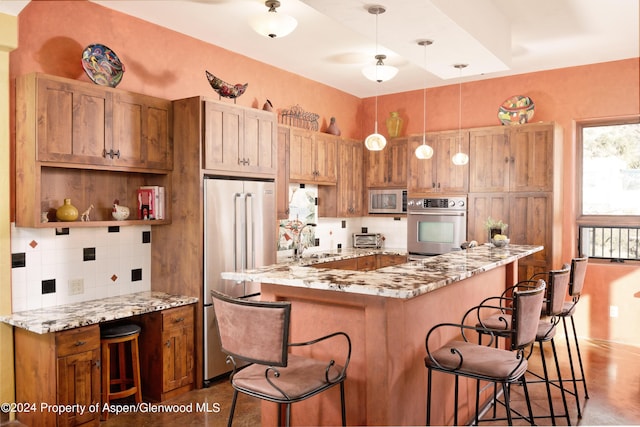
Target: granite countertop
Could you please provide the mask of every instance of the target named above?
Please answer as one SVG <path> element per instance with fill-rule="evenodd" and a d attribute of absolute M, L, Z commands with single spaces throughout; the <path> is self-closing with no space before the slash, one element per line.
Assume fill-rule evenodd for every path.
<path fill-rule="evenodd" d="M 289 258 L 281 258 L 277 264 L 243 272 L 225 272 L 221 274 L 224 279 L 253 281 L 288 286 L 406 299 L 415 297 L 495 268 L 508 264 L 542 250 L 543 246 L 517 245 L 509 245 L 503 248 L 496 248 L 490 245 L 483 245 L 477 247 L 391 266 L 372 271 L 354 271 L 312 267 L 313 264 L 380 253 L 389 254 L 407 255 L 406 251 L 382 250 L 349 250 L 324 257 L 312 258 L 313 254 L 307 255 L 301 261 L 294 261 Z"/>
<path fill-rule="evenodd" d="M 19 312 L 8 315 L 0 315 L 0 321 L 39 334 L 61 331 L 108 321 L 120 319 L 195 303 L 199 300 L 195 297 L 172 295 L 161 292 L 146 291 L 137 293 L 95 300 Z"/>

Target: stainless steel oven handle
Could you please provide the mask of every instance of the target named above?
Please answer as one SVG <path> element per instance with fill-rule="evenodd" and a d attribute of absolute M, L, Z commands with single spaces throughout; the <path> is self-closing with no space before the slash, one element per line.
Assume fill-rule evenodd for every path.
<path fill-rule="evenodd" d="M 412 215 L 431 216 L 466 216 L 466 212 L 455 212 L 448 211 L 444 212 L 408 212 L 408 215 Z"/>

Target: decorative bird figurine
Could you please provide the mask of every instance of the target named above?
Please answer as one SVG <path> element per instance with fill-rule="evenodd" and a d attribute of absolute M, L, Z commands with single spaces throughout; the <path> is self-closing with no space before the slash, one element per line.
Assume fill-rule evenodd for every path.
<path fill-rule="evenodd" d="M 130 211 L 128 207 L 121 206 L 119 205 L 119 201 L 120 200 L 116 199 L 113 204 L 112 215 L 114 219 L 119 220 L 124 220 L 128 218 L 130 213 Z"/>
<path fill-rule="evenodd" d="M 231 98 L 234 99 L 242 95 L 245 91 L 249 83 L 242 84 L 238 84 L 232 85 L 224 81 L 213 75 L 209 72 L 205 70 L 206 75 L 209 82 L 211 86 L 219 95 L 221 97 Z"/>

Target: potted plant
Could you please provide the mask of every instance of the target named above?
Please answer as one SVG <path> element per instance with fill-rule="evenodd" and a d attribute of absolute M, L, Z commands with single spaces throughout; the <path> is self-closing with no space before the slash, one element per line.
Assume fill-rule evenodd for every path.
<path fill-rule="evenodd" d="M 488 241 L 491 242 L 494 236 L 498 234 L 504 234 L 507 228 L 508 228 L 508 224 L 506 224 L 501 220 L 495 220 L 490 217 L 489 216 L 485 222 L 485 227 L 488 232 Z"/>

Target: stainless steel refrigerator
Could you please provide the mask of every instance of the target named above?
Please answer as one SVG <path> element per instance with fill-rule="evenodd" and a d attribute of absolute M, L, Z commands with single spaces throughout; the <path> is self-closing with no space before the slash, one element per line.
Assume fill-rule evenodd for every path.
<path fill-rule="evenodd" d="M 231 366 L 226 364 L 226 356 L 221 352 L 218 332 L 213 309 L 210 290 L 215 289 L 233 297 L 258 298 L 260 290 L 260 283 L 224 280 L 219 276 L 223 271 L 241 271 L 275 263 L 276 255 L 275 186 L 273 182 L 252 180 L 205 178 L 204 183 L 204 354 L 204 376 L 205 386 L 211 379 L 231 371 Z"/>

